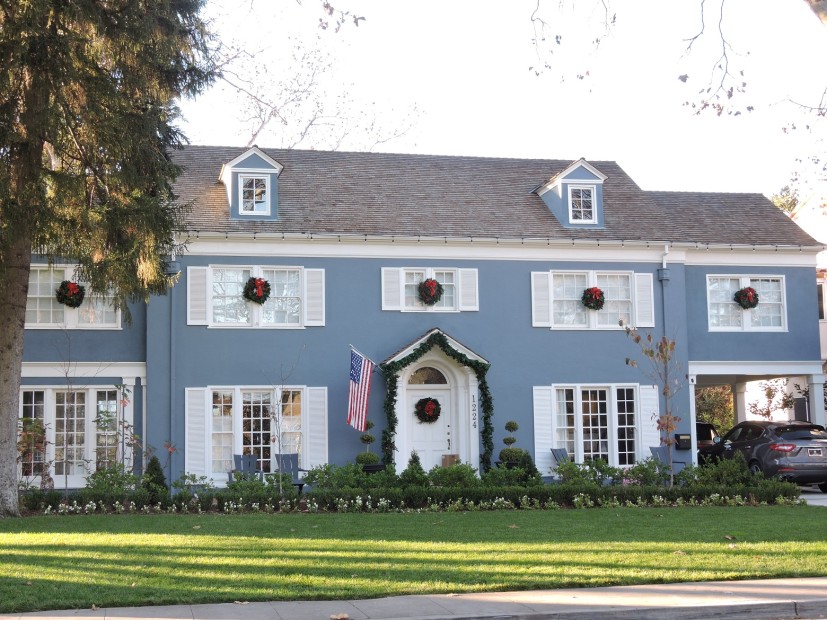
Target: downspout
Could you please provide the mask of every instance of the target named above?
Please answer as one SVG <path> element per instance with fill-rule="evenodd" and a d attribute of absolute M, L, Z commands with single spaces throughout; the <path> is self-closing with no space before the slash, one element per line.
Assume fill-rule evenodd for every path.
<path fill-rule="evenodd" d="M 176 296 L 174 285 L 169 295 L 170 301 L 169 334 L 169 414 L 170 418 L 169 429 L 169 441 L 171 447 L 173 445 L 174 429 L 174 388 L 176 383 L 175 362 L 174 358 L 175 344 L 175 300 Z M 180 274 L 180 265 L 173 252 L 170 260 L 167 264 L 166 275 L 173 276 Z M 169 488 L 172 489 L 172 482 L 173 460 L 174 452 L 169 452 L 168 456 L 169 464 Z"/>
<path fill-rule="evenodd" d="M 670 278 L 670 273 L 667 264 L 667 257 L 669 253 L 669 245 L 665 243 L 662 259 L 662 265 L 660 269 L 658 269 L 658 278 L 661 284 L 662 299 L 662 303 L 661 307 L 662 311 L 662 315 L 663 335 L 666 336 L 667 332 L 667 319 L 666 304 L 667 300 L 666 289 L 666 285 Z"/>

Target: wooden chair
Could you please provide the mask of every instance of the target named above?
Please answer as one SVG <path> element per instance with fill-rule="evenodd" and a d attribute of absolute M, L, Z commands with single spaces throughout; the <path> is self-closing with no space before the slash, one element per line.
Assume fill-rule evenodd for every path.
<path fill-rule="evenodd" d="M 252 454 L 234 454 L 233 459 L 234 469 L 228 473 L 229 482 L 233 482 L 236 478 L 236 473 L 243 479 L 252 479 L 256 477 L 260 480 L 263 480 L 263 473 L 258 468 L 258 460 L 256 455 Z"/>
<path fill-rule="evenodd" d="M 551 469 L 553 473 L 552 476 L 543 477 L 544 482 L 553 484 L 561 481 L 560 477 L 557 475 L 556 470 L 559 465 L 563 463 L 571 460 L 566 448 L 552 448 L 551 450 L 553 463 Z"/>
<path fill-rule="evenodd" d="M 301 473 L 308 471 L 299 467 L 299 455 L 296 453 L 287 453 L 285 454 L 277 454 L 273 456 L 278 469 L 277 473 L 288 475 L 290 477 L 292 485 L 296 487 L 301 496 L 305 482 Z"/>

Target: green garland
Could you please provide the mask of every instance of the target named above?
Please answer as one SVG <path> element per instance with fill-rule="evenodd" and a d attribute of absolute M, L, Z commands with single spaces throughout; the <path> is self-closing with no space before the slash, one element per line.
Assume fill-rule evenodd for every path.
<path fill-rule="evenodd" d="M 486 378 L 490 365 L 470 358 L 452 348 L 446 336 L 440 332 L 434 332 L 406 357 L 396 361 L 381 364 L 387 387 L 384 409 L 388 423 L 382 434 L 383 463 L 391 466 L 396 449 L 395 439 L 398 420 L 395 409 L 398 391 L 398 374 L 405 368 L 420 359 L 435 346 L 439 347 L 448 357 L 473 370 L 477 378 L 480 395 L 480 407 L 482 412 L 481 429 L 483 452 L 480 458 L 481 471 L 490 470 L 493 453 L 493 399 Z"/>

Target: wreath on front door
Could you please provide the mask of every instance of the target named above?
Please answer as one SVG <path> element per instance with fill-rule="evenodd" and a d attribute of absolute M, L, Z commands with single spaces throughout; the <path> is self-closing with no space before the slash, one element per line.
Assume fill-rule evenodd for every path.
<path fill-rule="evenodd" d="M 430 306 L 434 305 L 439 302 L 444 292 L 443 286 L 436 280 L 432 278 L 428 278 L 418 285 L 418 296 L 420 301 L 424 304 Z"/>
<path fill-rule="evenodd" d="M 433 398 L 428 397 L 419 400 L 415 405 L 415 409 L 414 412 L 419 421 L 423 423 L 433 423 L 440 417 L 441 407 L 439 401 Z"/>

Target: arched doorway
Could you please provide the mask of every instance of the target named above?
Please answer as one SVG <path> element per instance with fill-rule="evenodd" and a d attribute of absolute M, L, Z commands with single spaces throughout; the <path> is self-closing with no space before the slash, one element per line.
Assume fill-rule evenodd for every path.
<path fill-rule="evenodd" d="M 440 416 L 433 422 L 422 421 L 415 416 L 410 421 L 410 449 L 417 452 L 423 467 L 426 471 L 437 465 L 441 465 L 444 454 L 454 454 L 451 449 L 456 447 L 456 440 L 451 436 L 456 426 L 456 409 L 452 402 L 451 385 L 443 372 L 431 365 L 424 365 L 415 369 L 408 379 L 407 396 L 408 412 L 413 412 L 417 404 L 424 399 L 433 399 L 440 404 Z"/>

